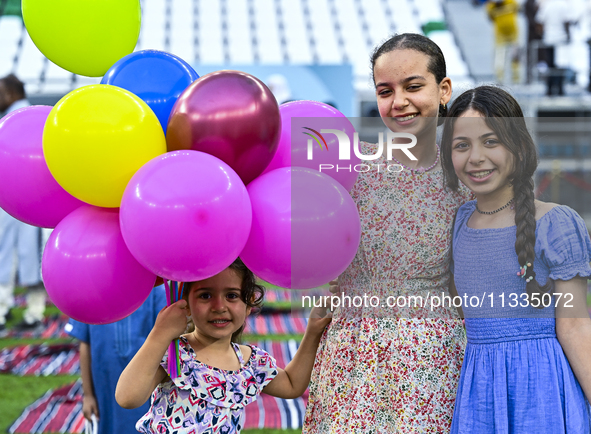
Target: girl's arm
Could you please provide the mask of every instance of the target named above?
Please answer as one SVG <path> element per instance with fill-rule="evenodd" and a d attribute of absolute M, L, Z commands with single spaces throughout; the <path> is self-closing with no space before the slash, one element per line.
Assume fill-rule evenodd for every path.
<path fill-rule="evenodd" d="M 313 308 L 311 312 L 306 331 L 299 347 L 294 357 L 286 367 L 285 370 L 278 368 L 278 374 L 263 390 L 264 393 L 277 397 L 287 399 L 292 399 L 301 396 L 305 391 L 309 384 L 312 370 L 315 362 L 316 353 L 320 340 L 325 328 L 331 321 L 331 317 L 324 317 L 326 314 L 326 308 Z"/>
<path fill-rule="evenodd" d="M 166 378 L 167 372 L 159 365 L 172 340 L 179 337 L 186 327 L 187 302 L 182 299 L 170 306 L 163 308 L 158 315 L 153 328 L 142 346 L 121 374 L 116 387 L 115 397 L 118 404 L 124 408 L 131 409 L 141 406 L 149 399 L 156 386 Z"/>
<path fill-rule="evenodd" d="M 591 400 L 591 320 L 586 306 L 587 278 L 576 277 L 568 281 L 555 280 L 555 301 L 560 297 L 556 310 L 556 329 L 557 337 L 574 372 L 588 400 Z"/>

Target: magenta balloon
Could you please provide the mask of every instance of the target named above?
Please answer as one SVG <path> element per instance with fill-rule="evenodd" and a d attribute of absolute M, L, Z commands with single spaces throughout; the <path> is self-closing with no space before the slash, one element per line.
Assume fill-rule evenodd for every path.
<path fill-rule="evenodd" d="M 211 73 L 203 76 L 192 83 L 181 95 L 173 107 L 169 120 L 166 138 L 169 151 L 192 149 L 216 156 L 235 170 L 246 185 L 260 174 L 272 159 L 276 151 L 281 127 L 281 120 L 277 103 L 272 93 L 260 80 L 244 72 L 226 70 Z"/>
<path fill-rule="evenodd" d="M 259 177 L 248 186 L 253 212 L 252 229 L 247 243 L 240 256 L 246 265 L 259 277 L 278 286 L 297 289 L 310 289 L 327 283 L 341 274 L 355 257 L 360 240 L 360 218 L 355 204 L 345 189 L 333 179 L 323 174 L 306 168 L 296 167 L 276 169 Z"/>
<path fill-rule="evenodd" d="M 282 167 L 306 167 L 318 171 L 323 163 L 321 171 L 337 181 L 349 192 L 357 180 L 358 174 L 354 166 L 360 163 L 353 150 L 353 141 L 355 129 L 347 117 L 333 107 L 326 104 L 314 101 L 294 101 L 280 105 L 281 123 L 281 133 L 277 151 L 273 159 L 263 173 Z M 350 140 L 350 160 L 339 160 L 339 143 L 336 135 L 331 133 L 322 133 L 321 129 L 336 129 L 344 132 Z M 311 138 L 313 145 L 313 158 L 308 160 L 308 142 Z M 335 166 L 331 168 L 325 165 Z"/>
<path fill-rule="evenodd" d="M 224 270 L 238 257 L 246 242 L 251 227 L 252 213 L 250 201 L 246 188 L 236 173 L 227 165 L 217 158 L 205 153 L 190 150 L 167 153 L 152 160 L 145 165 L 133 176 L 124 193 L 121 205 L 121 224 L 123 236 L 130 250 L 139 262 L 159 276 L 185 282 L 206 279 Z"/>
<path fill-rule="evenodd" d="M 31 225 L 49 228 L 54 228 L 64 217 L 83 204 L 64 190 L 52 176 L 45 161 L 42 146 L 42 135 L 45 122 L 52 108 L 48 106 L 30 106 L 11 112 L 0 121 L 0 171 L 2 178 L 0 185 L 0 207 L 15 218 Z"/>
<path fill-rule="evenodd" d="M 49 297 L 60 310 L 75 320 L 91 324 L 102 324 L 114 322 L 126 317 L 136 310 L 148 298 L 157 277 L 140 265 L 131 254 L 125 244 L 119 226 L 119 212 L 115 209 L 99 208 L 85 205 L 72 212 L 60 222 L 50 236 L 44 251 L 42 265 L 43 280 Z"/>

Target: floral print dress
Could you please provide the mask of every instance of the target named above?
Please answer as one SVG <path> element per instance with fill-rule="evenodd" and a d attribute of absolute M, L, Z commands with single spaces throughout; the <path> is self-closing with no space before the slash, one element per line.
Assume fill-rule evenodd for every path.
<path fill-rule="evenodd" d="M 193 349 L 185 337 L 179 339 L 180 361 L 181 370 L 178 378 L 159 384 L 153 393 L 150 410 L 136 423 L 136 429 L 142 433 L 175 434 L 234 434 L 240 432 L 244 424 L 245 406 L 255 401 L 262 390 L 278 374 L 275 359 L 262 349 L 251 345 L 252 353 L 248 361 L 244 361 L 238 344 L 232 344 L 241 366 L 238 371 L 226 371 L 202 363 L 197 360 Z M 168 357 L 166 353 L 160 365 L 166 370 Z"/>
<path fill-rule="evenodd" d="M 373 169 L 360 174 L 351 194 L 357 204 L 361 219 L 362 231 L 361 243 L 354 261 L 339 278 L 339 285 L 345 296 L 374 297 L 375 304 L 339 308 L 323 337 L 318 350 L 313 373 L 303 433 L 318 434 L 449 433 L 465 344 L 465 331 L 455 309 L 427 305 L 426 300 L 432 295 L 447 296 L 450 279 L 450 244 L 454 217 L 459 206 L 470 199 L 470 193 L 464 189 L 456 193 L 443 188 L 443 171 L 437 168 L 428 172 L 387 172 L 387 165 L 393 163 L 381 158 L 373 162 Z M 362 142 L 362 154 L 375 153 L 375 146 Z M 418 296 L 425 302 L 423 306 L 415 304 L 410 308 L 409 296 Z M 395 304 L 393 300 L 409 301 Z"/>

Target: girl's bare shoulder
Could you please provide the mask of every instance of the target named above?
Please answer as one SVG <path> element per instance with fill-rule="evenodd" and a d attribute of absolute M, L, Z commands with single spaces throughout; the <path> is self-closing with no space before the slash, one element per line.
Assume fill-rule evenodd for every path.
<path fill-rule="evenodd" d="M 243 358 L 243 359 L 246 364 L 249 360 L 252 354 L 252 349 L 250 346 L 246 345 L 239 345 Z"/>
<path fill-rule="evenodd" d="M 538 220 L 551 210 L 557 206 L 559 206 L 558 204 L 550 202 L 544 202 L 537 200 L 535 200 L 536 214 L 536 220 Z"/>

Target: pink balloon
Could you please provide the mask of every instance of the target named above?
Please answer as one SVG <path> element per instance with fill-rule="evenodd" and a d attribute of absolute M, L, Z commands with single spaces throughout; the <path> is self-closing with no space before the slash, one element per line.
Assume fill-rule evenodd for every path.
<path fill-rule="evenodd" d="M 345 189 L 333 179 L 321 173 L 305 168 L 295 167 L 276 169 L 259 177 L 248 186 L 253 212 L 253 224 L 248 241 L 240 256 L 246 265 L 259 277 L 273 284 L 286 288 L 309 289 L 325 284 L 337 277 L 344 271 L 354 258 L 360 241 L 360 218 L 355 204 Z"/>
<path fill-rule="evenodd" d="M 326 174 L 344 186 L 349 192 L 357 180 L 358 174 L 354 166 L 360 163 L 353 150 L 353 141 L 355 129 L 347 117 L 333 107 L 326 104 L 314 101 L 294 101 L 280 105 L 281 123 L 281 133 L 277 151 L 273 159 L 263 173 L 267 173 L 277 168 L 294 166 L 301 167 L 306 167 Z M 321 129 L 333 129 L 343 131 L 350 140 L 350 160 L 339 160 L 339 143 L 336 135 L 332 133 L 322 133 Z M 308 140 L 312 140 L 313 150 L 313 158 L 308 160 Z"/>
<path fill-rule="evenodd" d="M 0 207 L 17 219 L 29 224 L 42 227 L 53 228 L 66 216 L 84 203 L 72 196 L 63 189 L 52 176 L 45 161 L 42 146 L 42 135 L 45 122 L 52 107 L 48 106 L 30 106 L 11 112 L 0 121 L 0 173 L 2 173 L 2 182 L 0 182 Z"/>
<path fill-rule="evenodd" d="M 123 236 L 130 250 L 140 263 L 159 276 L 185 282 L 206 279 L 224 270 L 238 257 L 246 242 L 251 227 L 252 213 L 250 201 L 246 188 L 236 173 L 227 165 L 216 157 L 198 151 L 178 151 L 161 155 L 147 163 L 133 176 L 124 193 L 121 205 L 121 225 Z"/>
<path fill-rule="evenodd" d="M 99 208 L 85 205 L 72 212 L 60 222 L 50 236 L 43 254 L 42 269 L 44 284 L 51 300 L 65 314 L 79 321 L 91 324 L 102 324 L 114 322 L 126 317 L 136 310 L 147 298 L 155 282 L 156 276 L 140 265 L 131 254 L 125 244 L 119 226 L 119 212 L 115 209 Z"/>
<path fill-rule="evenodd" d="M 193 82 L 181 95 L 173 107 L 169 120 L 166 136 L 168 151 L 192 149 L 216 156 L 235 170 L 246 185 L 262 172 L 272 159 L 276 151 L 281 127 L 281 120 L 277 103 L 272 93 L 260 80 L 244 72 L 223 70 L 205 75 Z"/>

